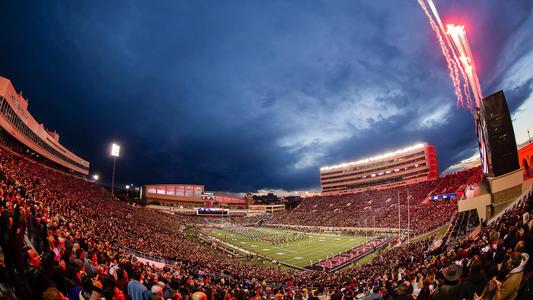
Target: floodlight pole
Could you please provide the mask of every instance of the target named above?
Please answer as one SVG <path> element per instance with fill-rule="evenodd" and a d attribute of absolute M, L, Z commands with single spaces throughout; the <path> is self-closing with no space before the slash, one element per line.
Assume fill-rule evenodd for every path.
<path fill-rule="evenodd" d="M 410 197 L 408 189 L 407 190 L 407 208 L 408 218 L 407 235 L 408 235 L 407 240 L 409 244 L 410 242 L 410 201 L 409 197 Z"/>
<path fill-rule="evenodd" d="M 377 235 L 376 233 L 375 235 L 376 231 L 375 216 L 374 214 L 373 219 L 373 232 L 374 236 L 378 236 Z"/>
<path fill-rule="evenodd" d="M 401 219 L 400 204 L 400 200 L 399 189 L 398 192 L 398 196 L 397 194 L 398 198 L 398 241 L 400 240 L 401 226 Z"/>
<path fill-rule="evenodd" d="M 111 146 L 111 156 L 113 156 L 113 162 L 112 181 L 112 187 L 111 185 L 112 193 L 112 197 L 114 197 L 114 188 L 115 178 L 116 160 L 120 154 L 120 146 L 114 143 Z"/>
<path fill-rule="evenodd" d="M 365 218 L 365 243 L 366 243 L 368 239 L 367 237 L 368 233 L 367 222 L 367 218 Z"/>
<path fill-rule="evenodd" d="M 115 156 L 113 156 L 113 162 L 112 179 L 112 195 L 114 198 L 114 190 L 115 176 L 116 160 L 117 157 Z"/>

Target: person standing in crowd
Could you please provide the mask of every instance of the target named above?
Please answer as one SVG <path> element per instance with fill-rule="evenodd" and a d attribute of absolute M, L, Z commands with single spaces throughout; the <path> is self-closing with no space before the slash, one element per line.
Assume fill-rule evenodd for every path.
<path fill-rule="evenodd" d="M 138 271 L 133 274 L 133 279 L 129 282 L 127 287 L 128 295 L 132 300 L 145 300 L 145 296 L 147 293 L 147 287 L 143 284 L 144 276 L 142 272 Z"/>
<path fill-rule="evenodd" d="M 501 282 L 495 279 L 493 279 L 488 282 L 479 296 L 475 292 L 474 295 L 474 300 L 500 300 L 501 298 Z"/>
<path fill-rule="evenodd" d="M 25 274 L 27 281 L 29 289 L 29 294 L 32 299 L 41 299 L 43 292 L 52 285 L 45 273 L 45 271 L 41 265 L 41 257 L 35 250 L 31 249 L 27 249 L 25 253 L 27 265 L 27 268 Z"/>
<path fill-rule="evenodd" d="M 459 282 L 460 276 L 461 278 L 462 271 L 461 267 L 456 264 L 452 264 L 447 267 L 443 269 L 441 273 L 444 278 L 444 284 L 438 287 L 432 296 L 432 300 L 437 300 L 460 299 L 460 294 L 461 292 Z"/>
<path fill-rule="evenodd" d="M 529 259 L 529 255 L 526 253 L 513 252 L 511 256 L 507 262 L 507 266 L 509 270 L 509 272 L 504 281 L 501 288 L 501 300 L 512 300 L 516 298 L 520 285 L 522 281 L 523 273 L 524 268 L 527 263 Z"/>

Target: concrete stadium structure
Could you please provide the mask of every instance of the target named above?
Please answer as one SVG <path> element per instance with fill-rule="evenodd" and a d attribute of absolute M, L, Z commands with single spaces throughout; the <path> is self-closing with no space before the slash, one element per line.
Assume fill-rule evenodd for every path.
<path fill-rule="evenodd" d="M 421 143 L 404 148 L 372 157 L 350 162 L 320 168 L 320 178 L 322 191 L 322 195 L 330 195 L 350 193 L 367 189 L 372 189 L 387 188 L 393 186 L 422 181 L 438 177 L 438 165 L 435 147 L 426 143 Z"/>
<path fill-rule="evenodd" d="M 23 97 L 21 93 L 17 93 L 11 81 L 5 78 L 0 76 L 0 142 L 5 146 L 17 152 L 29 155 L 38 160 L 48 160 L 48 164 L 64 171 L 71 172 L 80 175 L 88 175 L 89 171 L 90 163 L 70 151 L 59 143 L 59 134 L 55 131 L 51 131 L 47 129 L 32 116 L 28 110 L 28 100 Z"/>

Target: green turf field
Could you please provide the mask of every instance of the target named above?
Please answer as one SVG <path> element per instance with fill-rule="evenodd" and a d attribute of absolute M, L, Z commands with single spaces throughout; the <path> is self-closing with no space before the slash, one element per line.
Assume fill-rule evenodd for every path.
<path fill-rule="evenodd" d="M 223 229 L 209 228 L 205 232 L 214 237 L 225 241 L 231 244 L 262 255 L 266 257 L 299 267 L 303 267 L 335 255 L 357 246 L 365 242 L 366 238 L 363 236 L 348 236 L 325 234 L 317 234 L 307 233 L 308 239 L 275 245 L 268 241 L 257 239 L 251 239 L 250 237 Z M 270 236 L 286 236 L 286 231 L 267 228 L 253 228 L 252 230 L 268 234 Z M 289 235 L 294 233 L 291 231 Z"/>

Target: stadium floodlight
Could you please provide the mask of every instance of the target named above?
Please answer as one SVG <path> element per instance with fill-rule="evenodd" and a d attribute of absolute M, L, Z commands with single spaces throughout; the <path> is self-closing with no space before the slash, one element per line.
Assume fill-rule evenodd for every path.
<path fill-rule="evenodd" d="M 92 176 L 94 181 L 97 181 L 99 179 L 99 175 L 97 174 L 95 174 Z"/>
<path fill-rule="evenodd" d="M 111 148 L 111 155 L 113 158 L 113 162 L 112 181 L 112 188 L 111 186 L 112 192 L 112 196 L 114 196 L 114 189 L 115 175 L 116 159 L 119 157 L 120 153 L 120 147 L 118 144 L 114 143 L 112 143 Z"/>
<path fill-rule="evenodd" d="M 380 160 L 397 155 L 412 151 L 426 146 L 426 143 L 417 143 L 417 144 L 397 150 L 367 158 L 355 161 L 347 162 L 329 166 L 321 167 L 319 171 L 326 171 L 334 169 L 343 168 L 357 165 L 367 163 L 378 160 Z"/>
<path fill-rule="evenodd" d="M 128 191 L 130 187 L 130 185 L 127 185 L 125 187 Z"/>
<path fill-rule="evenodd" d="M 114 143 L 113 143 L 111 147 L 111 156 L 115 157 L 119 157 L 120 153 L 120 146 Z"/>

